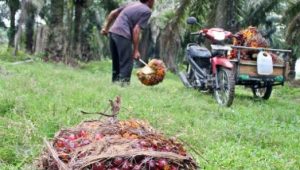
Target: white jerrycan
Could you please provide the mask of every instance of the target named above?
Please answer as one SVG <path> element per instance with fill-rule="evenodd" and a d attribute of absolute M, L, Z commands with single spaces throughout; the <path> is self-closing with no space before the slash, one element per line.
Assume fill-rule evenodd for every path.
<path fill-rule="evenodd" d="M 271 75 L 273 72 L 273 63 L 271 55 L 269 53 L 261 51 L 261 53 L 260 51 L 257 57 L 257 71 L 259 75 Z"/>
<path fill-rule="evenodd" d="M 296 77 L 295 78 L 296 80 L 300 80 L 300 59 L 297 59 L 295 67 Z"/>

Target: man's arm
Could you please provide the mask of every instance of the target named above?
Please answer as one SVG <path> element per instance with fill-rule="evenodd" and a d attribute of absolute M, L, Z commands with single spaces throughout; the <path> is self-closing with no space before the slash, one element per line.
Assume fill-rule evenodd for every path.
<path fill-rule="evenodd" d="M 139 41 L 139 35 L 141 31 L 141 29 L 139 25 L 138 24 L 134 27 L 133 32 L 133 57 L 134 59 L 138 59 L 140 58 L 140 54 L 138 49 Z"/>
<path fill-rule="evenodd" d="M 150 10 L 149 12 L 145 12 L 141 17 L 137 24 L 135 26 L 133 30 L 133 46 L 134 48 L 133 53 L 133 57 L 134 59 L 138 59 L 140 58 L 140 54 L 138 49 L 139 43 L 139 37 L 141 30 L 141 29 L 145 29 L 148 23 L 148 21 L 151 15 L 151 14 Z"/>
<path fill-rule="evenodd" d="M 110 12 L 110 13 L 106 19 L 106 20 L 102 29 L 101 32 L 102 35 L 107 35 L 110 27 L 112 24 L 114 20 L 115 20 L 122 10 L 121 11 L 118 7 L 118 9 L 116 9 Z"/>

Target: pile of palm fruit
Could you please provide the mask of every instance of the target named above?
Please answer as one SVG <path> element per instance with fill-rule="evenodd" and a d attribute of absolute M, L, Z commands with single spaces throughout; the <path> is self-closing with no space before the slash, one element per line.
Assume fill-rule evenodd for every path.
<path fill-rule="evenodd" d="M 261 34 L 257 29 L 256 27 L 248 27 L 248 28 L 239 32 L 235 34 L 233 41 L 233 42 L 234 45 L 243 46 L 258 48 L 257 47 L 267 48 L 269 45 L 267 41 Z"/>
<path fill-rule="evenodd" d="M 259 47 L 264 48 L 268 47 L 269 45 L 267 41 L 261 34 L 257 29 L 256 27 L 251 27 L 251 26 L 246 29 L 240 31 L 234 35 L 233 40 L 233 45 L 237 46 L 241 46 L 257 48 Z M 256 50 L 242 50 L 241 53 L 241 58 L 245 60 L 255 60 L 255 58 L 253 54 L 257 54 L 259 52 Z M 236 49 L 233 49 L 230 54 L 229 57 L 230 59 L 237 58 L 237 55 L 238 53 Z"/>
<path fill-rule="evenodd" d="M 268 42 L 262 35 L 256 27 L 251 27 L 251 26 L 246 29 L 242 30 L 234 35 L 233 40 L 233 45 L 237 46 L 241 46 L 257 48 L 269 48 L 269 46 L 270 46 Z M 258 52 L 260 51 L 256 50 L 242 50 L 241 53 L 241 59 L 246 60 L 256 60 Z M 284 60 L 275 53 L 269 52 L 272 57 L 273 63 L 279 64 L 283 64 L 284 62 Z M 230 54 L 229 57 L 231 59 L 236 58 L 238 53 L 236 49 L 233 49 Z"/>
<path fill-rule="evenodd" d="M 133 119 L 120 121 L 115 118 L 116 114 L 113 114 L 113 117 L 103 120 L 85 121 L 75 127 L 59 131 L 51 141 L 45 141 L 46 146 L 37 166 L 37 169 L 50 170 L 65 170 L 70 169 L 74 170 L 78 169 L 91 170 L 180 170 L 193 170 L 197 169 L 196 163 L 184 148 L 182 144 L 173 139 L 169 139 L 165 137 L 152 128 L 147 122 Z M 119 112 L 119 106 L 112 103 L 112 112 Z"/>
<path fill-rule="evenodd" d="M 164 78 L 166 73 L 166 67 L 163 61 L 156 59 L 152 59 L 148 64 L 137 72 L 138 79 L 139 79 L 141 83 L 147 86 L 151 86 L 156 85 L 163 81 Z"/>

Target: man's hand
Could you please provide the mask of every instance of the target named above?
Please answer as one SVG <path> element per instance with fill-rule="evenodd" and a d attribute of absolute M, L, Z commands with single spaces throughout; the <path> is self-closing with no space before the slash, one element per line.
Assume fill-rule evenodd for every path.
<path fill-rule="evenodd" d="M 137 60 L 140 59 L 140 52 L 137 50 L 135 50 L 133 54 L 133 58 Z"/>
<path fill-rule="evenodd" d="M 100 33 L 105 36 L 109 35 L 108 34 L 108 31 L 104 28 L 103 28 Z"/>

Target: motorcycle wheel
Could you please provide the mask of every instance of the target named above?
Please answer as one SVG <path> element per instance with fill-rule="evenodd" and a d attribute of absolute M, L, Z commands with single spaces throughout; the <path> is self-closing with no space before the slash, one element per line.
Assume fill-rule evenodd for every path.
<path fill-rule="evenodd" d="M 233 71 L 229 69 L 221 67 L 221 68 L 218 69 L 216 77 L 217 81 L 218 81 L 219 89 L 214 89 L 214 94 L 217 101 L 220 105 L 228 107 L 232 105 L 234 97 L 235 89 L 235 81 Z"/>
<path fill-rule="evenodd" d="M 272 86 L 268 86 L 264 88 L 256 88 L 252 87 L 251 90 L 252 88 L 252 94 L 253 92 L 254 97 L 259 98 L 266 100 L 268 100 L 270 97 L 273 89 Z"/>

